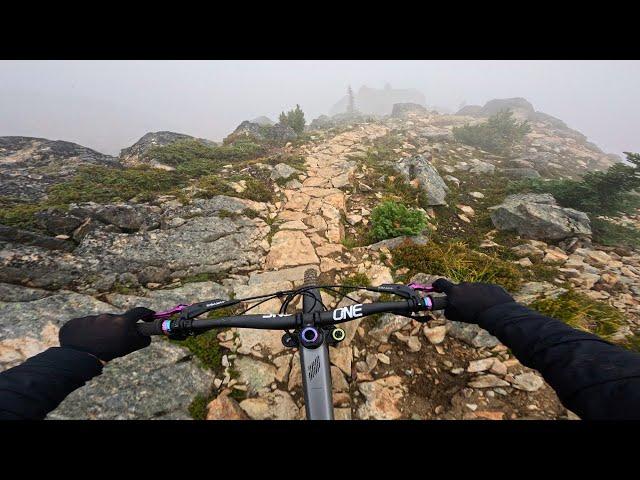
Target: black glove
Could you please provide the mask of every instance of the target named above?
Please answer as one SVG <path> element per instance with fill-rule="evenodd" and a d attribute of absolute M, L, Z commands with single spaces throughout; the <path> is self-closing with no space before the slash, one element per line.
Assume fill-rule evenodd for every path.
<path fill-rule="evenodd" d="M 477 318 L 479 314 L 493 306 L 515 301 L 501 286 L 485 283 L 468 283 L 466 282 L 455 285 L 446 279 L 440 278 L 433 283 L 434 291 L 447 294 L 448 304 L 444 311 L 445 317 L 450 320 L 468 323 L 477 323 Z"/>
<path fill-rule="evenodd" d="M 155 312 L 147 308 L 137 307 L 121 315 L 111 314 L 103 314 L 96 316 L 89 316 L 73 319 L 64 324 L 59 332 L 60 346 L 86 352 L 104 361 L 109 361 L 115 358 L 123 356 L 147 346 L 151 343 L 150 337 L 142 335 L 137 331 L 136 324 L 138 320 L 151 321 Z"/>

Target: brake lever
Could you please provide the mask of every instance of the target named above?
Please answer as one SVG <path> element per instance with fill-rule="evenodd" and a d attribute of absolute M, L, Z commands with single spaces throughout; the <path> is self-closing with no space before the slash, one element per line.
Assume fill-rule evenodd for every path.
<path fill-rule="evenodd" d="M 408 285 L 408 287 L 413 289 L 413 290 L 429 292 L 435 292 L 435 290 L 432 285 L 426 285 L 415 282 L 412 282 L 412 283 Z"/>

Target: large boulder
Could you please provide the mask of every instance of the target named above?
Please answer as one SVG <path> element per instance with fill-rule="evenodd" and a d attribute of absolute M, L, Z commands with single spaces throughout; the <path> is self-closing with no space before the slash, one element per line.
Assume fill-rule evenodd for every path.
<path fill-rule="evenodd" d="M 69 395 L 48 417 L 52 419 L 189 419 L 188 408 L 195 395 L 208 393 L 214 378 L 213 373 L 201 366 L 186 349 L 172 344 L 163 339 L 154 339 L 150 347 L 112 361 L 104 368 L 103 373 Z M 226 297 L 229 293 L 219 285 L 208 281 L 171 290 L 149 292 L 149 297 L 133 297 L 114 294 L 107 303 L 90 296 L 68 291 L 55 292 L 0 283 L 0 371 L 6 370 L 51 347 L 58 346 L 58 333 L 61 326 L 71 318 L 102 313 L 118 313 L 136 306 L 147 306 L 156 310 L 166 309 L 178 303 L 201 300 L 205 298 Z"/>
<path fill-rule="evenodd" d="M 243 121 L 223 142 L 230 143 L 240 140 L 246 139 L 258 141 L 272 141 L 282 143 L 296 139 L 297 135 L 291 127 L 280 123 L 273 125 L 268 125 L 256 123 L 248 121 Z"/>
<path fill-rule="evenodd" d="M 429 205 L 442 205 L 446 204 L 445 199 L 449 189 L 436 169 L 431 163 L 429 158 L 424 155 L 415 155 L 417 156 L 403 158 L 395 164 L 395 168 L 402 174 L 408 178 L 410 182 L 416 184 L 423 189 L 426 193 Z"/>
<path fill-rule="evenodd" d="M 38 247 L 49 250 L 71 251 L 74 247 L 74 244 L 60 239 L 54 238 L 9 226 L 0 225 L 0 243 L 7 242 Z"/>
<path fill-rule="evenodd" d="M 258 268 L 269 246 L 265 238 L 271 228 L 260 218 L 245 215 L 247 208 L 264 216 L 267 210 L 266 204 L 225 196 L 219 196 L 209 199 L 197 199 L 187 205 L 169 202 L 161 207 L 159 212 L 154 209 L 142 210 L 140 216 L 127 211 L 122 217 L 116 216 L 110 220 L 119 223 L 122 228 L 98 222 L 86 231 L 72 253 L 59 248 L 74 246 L 71 242 L 30 234 L 18 238 L 25 243 L 17 243 L 14 235 L 8 233 L 0 239 L 0 277 L 4 282 L 49 289 L 85 287 L 98 291 L 106 291 L 116 282 L 129 283 L 118 278 L 125 274 L 153 283 L 155 278 L 181 278 L 197 274 L 225 272 L 232 270 L 252 270 Z M 101 210 L 94 203 L 86 214 Z"/>
<path fill-rule="evenodd" d="M 146 204 L 131 204 L 123 203 L 102 205 L 91 202 L 77 204 L 71 204 L 69 210 L 70 216 L 80 219 L 83 221 L 89 218 L 108 225 L 112 225 L 120 229 L 124 232 L 133 232 L 141 230 L 151 230 L 160 227 L 160 216 L 162 211 L 160 207 Z"/>
<path fill-rule="evenodd" d="M 41 138 L 6 136 L 0 138 L 0 196 L 8 197 L 31 202 L 39 200 L 46 196 L 49 187 L 71 179 L 81 167 L 90 166 L 120 166 L 119 161 L 113 157 L 74 143 L 63 141 L 54 141 Z"/>
<path fill-rule="evenodd" d="M 187 420 L 191 419 L 188 409 L 191 402 L 197 395 L 206 395 L 210 390 L 216 375 L 191 359 L 190 352 L 163 339 L 156 338 L 149 347 L 112 361 L 104 368 L 103 373 L 72 393 L 54 410 L 48 415 L 47 419 L 98 419 L 102 420 L 155 419 Z"/>
<path fill-rule="evenodd" d="M 553 196 L 549 194 L 515 194 L 507 197 L 502 204 L 489 208 L 491 212 L 491 218 L 494 226 L 500 230 L 514 230 L 523 237 L 534 239 L 558 240 L 574 236 L 591 235 L 590 221 L 586 213 L 571 209 L 558 206 Z"/>

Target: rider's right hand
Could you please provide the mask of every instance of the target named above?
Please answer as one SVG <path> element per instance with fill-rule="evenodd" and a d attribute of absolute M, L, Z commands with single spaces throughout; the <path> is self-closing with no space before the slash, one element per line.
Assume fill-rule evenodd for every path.
<path fill-rule="evenodd" d="M 445 317 L 450 320 L 468 323 L 477 323 L 478 316 L 484 311 L 496 305 L 512 302 L 515 300 L 503 288 L 497 285 L 485 283 L 470 283 L 464 282 L 456 285 L 441 277 L 433 283 L 434 291 L 446 294 L 448 303 L 444 311 Z"/>

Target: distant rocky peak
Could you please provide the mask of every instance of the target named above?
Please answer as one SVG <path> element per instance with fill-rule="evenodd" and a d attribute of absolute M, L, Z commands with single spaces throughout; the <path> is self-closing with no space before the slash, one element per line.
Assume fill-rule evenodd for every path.
<path fill-rule="evenodd" d="M 271 119 L 265 116 L 260 116 L 250 121 L 250 123 L 254 123 L 263 126 L 271 126 L 275 125 L 275 122 L 271 120 Z"/>

